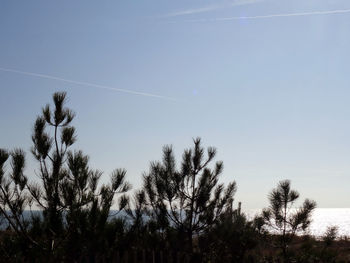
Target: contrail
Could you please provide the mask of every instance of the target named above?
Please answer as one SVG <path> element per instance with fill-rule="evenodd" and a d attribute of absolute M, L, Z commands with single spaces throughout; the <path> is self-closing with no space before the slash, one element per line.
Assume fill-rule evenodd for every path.
<path fill-rule="evenodd" d="M 169 13 L 161 16 L 160 17 L 166 18 L 182 16 L 196 14 L 208 12 L 220 9 L 222 9 L 230 7 L 240 6 L 252 4 L 260 2 L 265 0 L 237 0 L 230 3 L 213 5 L 206 6 L 199 8 L 189 9 L 176 12 Z"/>
<path fill-rule="evenodd" d="M 342 9 L 338 10 L 320 11 L 307 12 L 295 13 L 275 14 L 268 15 L 252 16 L 237 16 L 222 18 L 205 19 L 201 19 L 185 20 L 188 22 L 200 22 L 221 21 L 239 20 L 248 19 L 262 19 L 280 17 L 286 17 L 303 16 L 320 15 L 341 14 L 346 13 L 350 13 L 350 9 Z"/>
<path fill-rule="evenodd" d="M 49 75 L 30 72 L 23 71 L 12 69 L 4 68 L 0 67 L 0 71 L 9 72 L 25 75 L 54 80 L 60 81 L 68 83 L 86 86 L 102 89 L 120 92 L 136 95 L 142 96 L 153 97 L 155 98 L 169 100 L 174 101 L 178 101 L 177 99 L 170 97 L 155 94 L 149 93 L 141 92 L 125 89 L 116 88 L 108 86 L 101 85 L 85 82 L 72 80 L 58 77 Z"/>

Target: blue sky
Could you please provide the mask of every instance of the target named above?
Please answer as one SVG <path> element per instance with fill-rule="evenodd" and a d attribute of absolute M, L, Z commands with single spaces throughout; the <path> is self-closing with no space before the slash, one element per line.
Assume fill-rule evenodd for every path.
<path fill-rule="evenodd" d="M 245 208 L 259 208 L 267 205 L 267 195 L 280 179 L 291 179 L 293 185 L 303 196 L 315 199 L 320 207 L 349 207 L 350 165 L 349 82 L 350 56 L 350 2 L 341 0 L 323 1 L 252 0 L 132 1 L 31 1 L 0 1 L 0 68 L 45 75 L 50 77 L 41 77 L 0 70 L 0 148 L 21 147 L 28 151 L 27 174 L 34 177 L 35 164 L 29 153 L 31 129 L 36 116 L 55 91 L 68 91 L 69 105 L 78 114 L 74 122 L 78 132 L 77 148 L 90 155 L 92 167 L 104 170 L 104 181 L 114 168 L 123 167 L 128 170 L 128 180 L 137 188 L 141 183 L 142 172 L 148 170 L 150 161 L 160 159 L 162 145 L 172 144 L 180 157 L 183 149 L 191 146 L 192 138 L 200 135 L 205 146 L 215 146 L 218 150 L 217 160 L 224 160 L 223 182 L 236 181 L 238 185 L 237 201 L 242 201 Z M 162 98 L 119 92 L 113 88 L 161 96 Z M 49 76 L 72 81 L 68 82 L 53 79 Z M 73 81 L 92 84 L 82 85 Z M 98 85 L 112 89 L 101 88 L 92 85 Z"/>

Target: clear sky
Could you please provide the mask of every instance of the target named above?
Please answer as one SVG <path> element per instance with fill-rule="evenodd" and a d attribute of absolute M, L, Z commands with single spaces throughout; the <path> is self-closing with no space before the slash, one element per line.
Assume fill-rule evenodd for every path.
<path fill-rule="evenodd" d="M 103 170 L 105 180 L 114 168 L 125 167 L 128 171 L 128 178 L 135 188 L 140 186 L 142 172 L 148 170 L 150 161 L 160 159 L 162 146 L 172 143 L 179 157 L 184 149 L 191 146 L 193 137 L 201 136 L 205 146 L 215 146 L 218 150 L 217 160 L 224 160 L 223 182 L 236 181 L 238 185 L 236 201 L 242 201 L 245 208 L 259 208 L 267 205 L 267 194 L 279 180 L 288 178 L 301 195 L 316 200 L 319 207 L 350 207 L 350 124 L 349 120 L 350 108 L 350 2 L 345 0 L 179 0 L 108 1 L 66 0 L 56 1 L 33 0 L 29 1 L 0 1 L 0 148 L 21 147 L 28 151 L 27 175 L 33 176 L 36 167 L 29 153 L 31 130 L 36 116 L 55 91 L 68 91 L 69 105 L 78 114 L 74 122 L 78 132 L 77 148 L 90 155 L 92 167 Z M 128 90 L 147 94 L 131 94 L 116 89 Z M 11 72 L 4 69 L 28 72 L 28 74 Z"/>

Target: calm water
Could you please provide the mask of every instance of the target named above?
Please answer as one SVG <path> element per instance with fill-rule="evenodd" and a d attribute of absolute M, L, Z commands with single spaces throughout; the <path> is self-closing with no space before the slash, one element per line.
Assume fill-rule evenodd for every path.
<path fill-rule="evenodd" d="M 350 208 L 316 208 L 313 214 L 311 226 L 309 232 L 311 235 L 318 236 L 322 236 L 326 230 L 328 226 L 337 226 L 338 230 L 339 236 L 346 236 L 350 237 Z M 247 210 L 248 217 L 252 217 L 261 211 L 258 209 Z"/>
<path fill-rule="evenodd" d="M 338 230 L 339 236 L 346 236 L 350 237 L 350 208 L 317 208 L 314 212 L 312 218 L 312 223 L 309 232 L 310 234 L 318 237 L 323 235 L 326 230 L 328 226 L 337 226 Z M 244 210 L 242 211 L 248 214 L 248 218 L 252 218 L 262 210 L 258 209 L 251 209 L 249 210 Z M 25 212 L 25 217 L 29 217 L 29 212 Z M 4 225 L 0 224 L 0 228 L 4 227 Z M 35 213 L 40 213 L 39 211 Z"/>

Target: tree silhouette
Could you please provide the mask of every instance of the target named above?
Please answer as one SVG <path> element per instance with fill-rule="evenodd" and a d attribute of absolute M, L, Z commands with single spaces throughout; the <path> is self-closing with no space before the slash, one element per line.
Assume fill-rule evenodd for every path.
<path fill-rule="evenodd" d="M 287 251 L 288 245 L 292 240 L 296 233 L 300 231 L 305 231 L 309 226 L 311 222 L 311 216 L 313 211 L 316 207 L 316 202 L 308 199 L 306 199 L 301 207 L 294 210 L 292 210 L 293 204 L 299 197 L 299 193 L 296 191 L 291 189 L 289 180 L 285 180 L 279 182 L 277 187 L 270 192 L 269 196 L 270 208 L 264 209 L 262 215 L 267 225 L 274 230 L 280 235 L 279 247 L 281 248 L 285 261 L 287 258 Z"/>
<path fill-rule="evenodd" d="M 225 190 L 224 184 L 218 184 L 219 177 L 223 170 L 223 162 L 216 162 L 214 168 L 208 168 L 209 164 L 214 158 L 216 154 L 216 150 L 210 146 L 207 150 L 207 156 L 205 159 L 205 151 L 201 144 L 201 139 L 195 139 L 193 148 L 184 151 L 182 158 L 181 168 L 177 170 L 173 150 L 171 146 L 165 146 L 163 149 L 163 158 L 162 162 L 151 162 L 150 171 L 144 175 L 144 190 L 147 195 L 147 200 L 151 208 L 152 215 L 155 217 L 161 228 L 170 225 L 176 228 L 180 235 L 184 235 L 189 252 L 193 253 L 193 235 L 197 235 L 211 227 L 225 210 L 232 205 L 234 194 L 236 190 L 236 186 L 235 182 L 230 183 Z"/>
<path fill-rule="evenodd" d="M 256 247 L 260 240 L 260 234 L 255 223 L 255 220 L 249 221 L 246 215 L 237 210 L 229 209 L 221 215 L 218 221 L 208 232 L 201 236 L 200 241 L 200 245 L 205 247 L 201 250 L 205 251 L 208 261 L 213 262 L 233 262 L 231 263 L 246 262 L 245 257 L 248 251 Z"/>
<path fill-rule="evenodd" d="M 32 138 L 33 144 L 31 151 L 39 164 L 39 169 L 37 173 L 39 180 L 30 183 L 24 172 L 25 162 L 25 153 L 21 150 L 17 149 L 9 153 L 5 150 L 0 149 L 0 214 L 4 217 L 11 228 L 31 243 L 41 248 L 41 252 L 46 252 L 53 259 L 57 257 L 56 252 L 66 246 L 70 249 L 75 248 L 79 250 L 71 253 L 81 254 L 83 250 L 89 251 L 105 226 L 116 194 L 128 191 L 130 186 L 125 180 L 126 171 L 122 169 L 115 170 L 111 176 L 111 182 L 107 185 L 97 186 L 102 173 L 99 171 L 90 169 L 88 165 L 89 158 L 80 151 L 69 150 L 76 140 L 75 129 L 71 124 L 75 114 L 65 106 L 66 98 L 66 92 L 58 92 L 53 94 L 54 110 L 48 105 L 42 109 L 42 113 L 35 121 Z M 29 208 L 31 212 L 33 208 L 42 210 L 43 219 L 32 213 L 31 225 L 24 215 L 24 210 Z M 4 166 L 10 155 L 12 171 L 6 176 Z M 127 204 L 127 198 L 123 195 L 119 200 L 119 209 L 123 209 Z M 34 231 L 38 236 L 33 236 Z"/>
<path fill-rule="evenodd" d="M 101 171 L 92 169 L 89 165 L 89 157 L 81 151 L 72 149 L 76 139 L 75 129 L 72 125 L 75 114 L 65 106 L 66 100 L 66 92 L 53 93 L 53 105 L 46 105 L 34 123 L 31 150 L 38 164 L 35 174 L 38 178 L 29 178 L 25 171 L 26 165 L 26 155 L 22 149 L 5 150 L 0 148 L 0 262 L 96 262 L 129 261 L 131 254 L 135 262 L 141 259 L 147 262 L 162 262 L 164 254 L 179 262 L 188 262 L 189 257 L 192 262 L 257 262 L 269 260 L 273 261 L 281 259 L 280 250 L 270 248 L 281 248 L 284 262 L 310 262 L 314 259 L 324 262 L 334 262 L 338 251 L 331 243 L 336 242 L 336 228 L 329 228 L 322 241 L 311 238 L 294 239 L 299 242 L 296 246 L 289 246 L 296 234 L 307 229 L 311 221 L 311 215 L 317 204 L 307 198 L 299 208 L 293 208 L 300 194 L 291 188 L 290 180 L 281 181 L 268 195 L 270 206 L 263 210 L 262 214 L 251 221 L 239 210 L 233 209 L 233 198 L 236 191 L 235 181 L 226 186 L 218 181 L 223 171 L 223 163 L 214 161 L 216 149 L 212 147 L 204 148 L 199 138 L 194 139 L 193 147 L 184 151 L 180 164 L 176 163 L 172 146 L 163 146 L 163 159 L 150 164 L 149 171 L 143 174 L 143 187 L 135 192 L 130 201 L 126 193 L 132 187 L 126 180 L 126 169 L 116 169 L 111 173 L 109 183 L 100 184 Z M 123 210 L 127 213 L 125 217 L 111 217 Z M 270 239 L 275 242 L 265 242 Z M 111 209 L 116 209 L 115 214 Z"/>
<path fill-rule="evenodd" d="M 1 216 L 11 229 L 16 232 L 19 236 L 23 237 L 28 241 L 34 245 L 40 245 L 29 236 L 27 232 L 29 223 L 27 219 L 22 215 L 26 207 L 32 205 L 32 200 L 28 195 L 26 189 L 27 179 L 24 175 L 23 172 L 25 165 L 25 154 L 21 149 L 16 149 L 9 153 L 9 152 L 3 149 L 0 149 L 0 212 Z M 10 159 L 11 172 L 6 174 L 5 163 Z"/>

